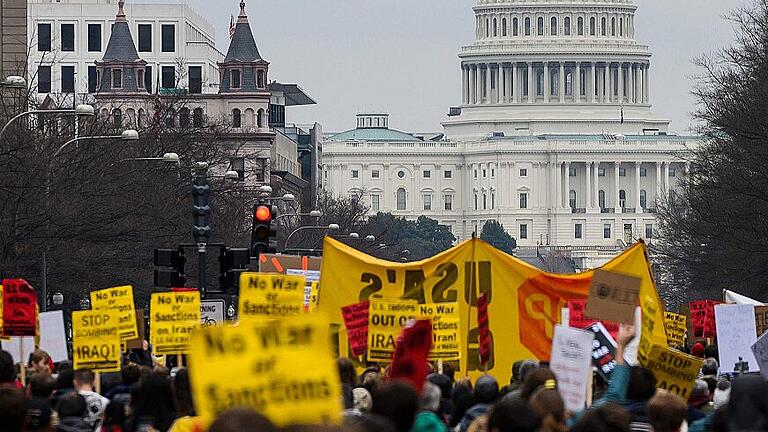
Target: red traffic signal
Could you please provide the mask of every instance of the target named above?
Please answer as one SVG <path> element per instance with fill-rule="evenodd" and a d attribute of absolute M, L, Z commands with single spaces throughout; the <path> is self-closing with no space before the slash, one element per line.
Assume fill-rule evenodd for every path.
<path fill-rule="evenodd" d="M 267 223 L 271 221 L 272 217 L 272 211 L 270 207 L 271 206 L 261 205 L 256 208 L 255 213 L 255 218 L 258 222 Z"/>

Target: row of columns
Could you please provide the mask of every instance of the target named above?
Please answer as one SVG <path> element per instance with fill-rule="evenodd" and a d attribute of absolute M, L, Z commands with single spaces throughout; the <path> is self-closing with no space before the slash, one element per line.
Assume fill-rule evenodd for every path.
<path fill-rule="evenodd" d="M 649 63 L 575 62 L 526 62 L 500 63 L 475 63 L 462 65 L 462 103 L 465 105 L 535 103 L 540 97 L 543 103 L 553 103 L 551 93 L 553 75 L 557 76 L 557 98 L 554 102 L 564 103 L 568 102 L 649 104 Z M 566 72 L 571 73 L 570 95 L 566 95 Z M 539 94 L 536 79 L 540 71 L 543 74 L 541 95 Z M 551 73 L 551 67 L 558 71 L 556 75 Z"/>
<path fill-rule="evenodd" d="M 540 17 L 544 20 L 543 36 L 593 36 L 628 38 L 634 37 L 634 31 L 633 14 L 628 13 L 624 14 L 599 13 L 574 16 L 570 13 L 559 13 L 555 15 L 549 14 L 545 15 L 525 14 L 476 14 L 476 39 L 482 39 L 498 37 L 539 36 L 538 26 Z M 557 19 L 557 34 L 551 34 L 551 21 L 553 17 Z M 566 32 L 565 18 L 570 18 L 570 31 Z M 606 31 L 604 36 L 602 32 L 602 19 L 606 19 Z M 526 35 L 526 18 L 529 19 L 530 31 Z M 593 35 L 590 26 L 594 18 L 595 31 Z M 615 19 L 615 37 L 614 32 L 612 19 Z M 579 31 L 579 18 L 581 18 L 581 31 Z"/>

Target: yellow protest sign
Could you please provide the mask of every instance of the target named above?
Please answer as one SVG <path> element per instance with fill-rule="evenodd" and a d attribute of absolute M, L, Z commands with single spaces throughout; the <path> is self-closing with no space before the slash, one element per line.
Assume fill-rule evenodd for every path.
<path fill-rule="evenodd" d="M 192 336 L 189 355 L 190 377 L 197 414 L 208 424 L 224 410 L 237 406 L 251 407 L 263 414 L 278 426 L 293 424 L 324 424 L 339 423 L 343 409 L 338 370 L 331 350 L 329 324 L 325 318 L 315 313 L 277 320 L 253 319 L 234 327 L 205 327 Z"/>
<path fill-rule="evenodd" d="M 260 317 L 279 317 L 297 315 L 304 312 L 305 276 L 261 273 L 242 273 L 240 277 L 239 308 L 239 316 L 241 321 Z"/>
<path fill-rule="evenodd" d="M 155 354 L 178 354 L 187 352 L 190 337 L 194 330 L 200 326 L 201 307 L 200 302 L 200 293 L 196 291 L 187 291 L 185 292 L 155 293 L 151 294 L 150 311 L 150 339 Z"/>
<path fill-rule="evenodd" d="M 687 316 L 667 311 L 665 314 L 665 324 L 669 347 L 681 347 L 685 346 L 687 327 Z"/>
<path fill-rule="evenodd" d="M 108 310 L 88 310 L 72 312 L 73 348 L 73 361 L 75 369 L 87 368 L 97 372 L 115 372 L 120 370 L 120 359 L 121 353 L 118 326 L 120 311 Z"/>
<path fill-rule="evenodd" d="M 560 310 L 571 300 L 585 300 L 588 295 L 593 271 L 570 275 L 549 274 L 498 250 L 479 239 L 469 240 L 433 257 L 418 262 L 404 263 L 389 262 L 367 255 L 331 238 L 326 238 L 323 248 L 324 257 L 321 274 L 318 311 L 331 319 L 334 340 L 339 348 L 339 355 L 352 358 L 341 312 L 341 307 L 376 298 L 397 298 L 414 300 L 419 304 L 457 303 L 460 323 L 461 359 L 458 369 L 474 378 L 482 374 L 484 369 L 479 360 L 477 313 L 477 300 L 480 294 L 486 294 L 490 319 L 491 355 L 487 364 L 488 372 L 503 382 L 509 379 L 511 363 L 517 360 L 532 359 L 548 360 L 550 356 L 554 326 L 560 322 Z M 640 279 L 640 303 L 659 324 L 647 334 L 649 345 L 667 345 L 663 322 L 663 310 L 655 286 L 645 244 L 639 242 L 605 265 L 603 270 L 625 274 Z"/>
<path fill-rule="evenodd" d="M 433 342 L 429 357 L 430 362 L 439 360 L 450 361 L 460 360 L 462 348 L 461 343 L 459 308 L 458 303 L 421 304 L 418 308 L 419 317 L 429 317 L 432 324 L 432 336 Z"/>
<path fill-rule="evenodd" d="M 304 301 L 308 312 L 316 312 L 319 298 L 319 282 L 312 282 L 309 288 L 309 293 L 305 293 L 305 297 Z"/>
<path fill-rule="evenodd" d="M 133 292 L 133 287 L 129 285 L 104 289 L 97 291 L 91 291 L 90 296 L 92 309 L 96 310 L 103 309 L 114 309 L 119 311 L 120 315 L 118 323 L 118 331 L 122 341 L 127 341 L 137 338 L 139 334 L 136 322 L 136 317 Z"/>
<path fill-rule="evenodd" d="M 368 361 L 391 361 L 395 346 L 395 341 L 403 326 L 410 320 L 419 316 L 417 310 L 418 304 L 416 300 L 407 300 L 371 298 L 369 308 L 368 347 Z"/>
<path fill-rule="evenodd" d="M 651 370 L 654 374 L 657 380 L 657 387 L 668 391 L 679 396 L 685 400 L 689 397 L 695 381 L 697 379 L 703 360 L 668 347 L 657 346 L 653 346 L 645 367 Z"/>

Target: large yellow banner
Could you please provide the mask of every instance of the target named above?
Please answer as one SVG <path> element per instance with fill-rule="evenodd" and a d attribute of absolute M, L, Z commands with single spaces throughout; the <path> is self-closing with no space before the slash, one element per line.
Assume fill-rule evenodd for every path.
<path fill-rule="evenodd" d="M 395 263 L 374 258 L 327 237 L 324 244 L 318 310 L 330 318 L 339 355 L 351 357 L 340 307 L 374 298 L 399 298 L 416 300 L 420 304 L 458 302 L 463 351 L 460 363 L 461 372 L 476 376 L 483 372 L 479 359 L 477 316 L 477 298 L 483 292 L 487 296 L 492 344 L 491 358 L 488 363 L 488 371 L 502 382 L 509 378 L 513 361 L 525 359 L 549 359 L 554 326 L 560 322 L 560 310 L 570 300 L 587 299 L 593 272 L 570 275 L 549 274 L 506 254 L 478 239 L 470 240 L 426 260 L 409 263 Z M 640 299 L 644 320 L 655 325 L 647 327 L 642 336 L 648 346 L 639 347 L 642 354 L 649 354 L 653 345 L 667 346 L 664 324 L 664 311 L 656 290 L 645 244 L 638 243 L 604 266 L 604 270 L 635 276 L 642 280 Z"/>

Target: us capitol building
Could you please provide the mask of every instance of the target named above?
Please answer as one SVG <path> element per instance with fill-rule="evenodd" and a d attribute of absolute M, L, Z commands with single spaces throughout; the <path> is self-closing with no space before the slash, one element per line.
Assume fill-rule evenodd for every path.
<path fill-rule="evenodd" d="M 670 192 L 689 172 L 683 156 L 699 143 L 699 138 L 669 135 L 669 121 L 653 114 L 649 94 L 651 51 L 634 39 L 636 6 L 632 0 L 480 0 L 474 8 L 476 40 L 459 52 L 462 86 L 460 107 L 452 107 L 442 135 L 422 136 L 391 130 L 387 114 L 358 114 L 356 128 L 330 137 L 323 148 L 324 187 L 338 194 L 362 194 L 372 214 L 381 211 L 412 219 L 424 214 L 448 226 L 460 241 L 480 232 L 485 221 L 495 219 L 524 247 L 549 245 L 573 251 L 612 251 L 640 238 L 653 239 L 657 200 Z"/>

